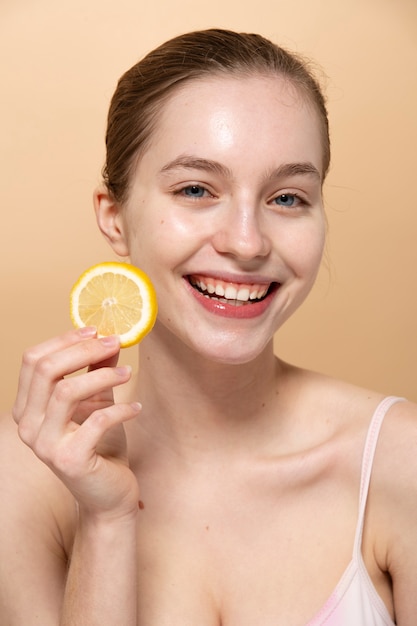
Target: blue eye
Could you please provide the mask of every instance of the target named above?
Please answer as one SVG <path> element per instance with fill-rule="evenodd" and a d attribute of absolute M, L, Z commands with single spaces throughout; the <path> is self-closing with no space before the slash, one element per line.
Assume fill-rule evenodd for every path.
<path fill-rule="evenodd" d="M 275 198 L 275 203 L 285 207 L 293 207 L 297 200 L 297 197 L 293 194 L 288 194 L 284 193 Z"/>
<path fill-rule="evenodd" d="M 184 195 L 195 198 L 200 198 L 204 196 L 206 191 L 204 188 L 198 185 L 192 185 L 185 187 L 183 190 Z"/>

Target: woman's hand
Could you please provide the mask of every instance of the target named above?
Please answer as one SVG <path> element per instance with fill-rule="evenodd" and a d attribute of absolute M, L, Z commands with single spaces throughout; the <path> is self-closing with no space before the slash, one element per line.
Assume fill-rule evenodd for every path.
<path fill-rule="evenodd" d="M 20 437 L 44 463 L 48 465 L 72 493 L 85 513 L 112 518 L 136 514 L 138 509 L 139 490 L 136 478 L 129 468 L 125 433 L 123 422 L 135 417 L 141 408 L 139 404 L 114 404 L 113 388 L 128 381 L 131 375 L 129 367 L 117 367 L 120 345 L 117 337 L 96 338 L 95 328 L 85 328 L 76 330 L 27 350 L 24 355 L 13 416 L 17 423 Z M 68 376 L 84 369 L 89 368 L 76 376 Z"/>

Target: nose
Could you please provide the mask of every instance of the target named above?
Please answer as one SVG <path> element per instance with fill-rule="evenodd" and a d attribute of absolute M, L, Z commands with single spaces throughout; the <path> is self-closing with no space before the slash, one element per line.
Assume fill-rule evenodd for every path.
<path fill-rule="evenodd" d="M 215 248 L 219 253 L 232 255 L 238 259 L 244 261 L 249 261 L 258 258 L 262 258 L 268 255 L 271 249 L 271 242 L 262 213 L 254 203 L 248 204 L 241 203 L 237 206 L 232 203 L 227 209 L 223 207 L 225 212 L 218 216 L 216 222 L 213 224 L 214 234 L 212 241 Z"/>

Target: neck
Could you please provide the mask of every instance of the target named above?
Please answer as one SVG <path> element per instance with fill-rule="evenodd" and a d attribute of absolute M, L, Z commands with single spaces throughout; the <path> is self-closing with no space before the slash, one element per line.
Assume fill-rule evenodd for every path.
<path fill-rule="evenodd" d="M 134 383 L 134 395 L 144 406 L 138 422 L 141 430 L 146 430 L 148 441 L 160 442 L 182 456 L 196 453 L 200 456 L 214 450 L 226 452 L 244 450 L 251 446 L 259 446 L 259 438 L 268 436 L 271 410 L 275 410 L 278 391 L 277 386 L 284 366 L 274 357 L 272 342 L 253 360 L 248 363 L 233 365 L 209 361 L 184 347 L 173 349 L 159 348 L 151 338 L 141 343 L 138 375 Z"/>

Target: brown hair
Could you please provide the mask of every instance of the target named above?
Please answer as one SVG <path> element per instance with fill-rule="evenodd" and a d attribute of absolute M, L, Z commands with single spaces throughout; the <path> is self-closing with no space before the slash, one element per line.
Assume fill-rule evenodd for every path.
<path fill-rule="evenodd" d="M 217 29 L 210 29 L 189 33 L 173 38 L 155 49 L 125 73 L 120 79 L 110 105 L 106 138 L 106 161 L 103 171 L 104 182 L 115 200 L 122 203 L 126 200 L 132 171 L 140 155 L 148 144 L 163 104 L 176 88 L 188 81 L 201 79 L 210 75 L 269 75 L 273 74 L 285 77 L 305 94 L 317 111 L 322 128 L 323 146 L 323 180 L 327 172 L 330 161 L 330 144 L 327 111 L 324 97 L 319 84 L 305 61 L 257 34 L 249 34 Z"/>

